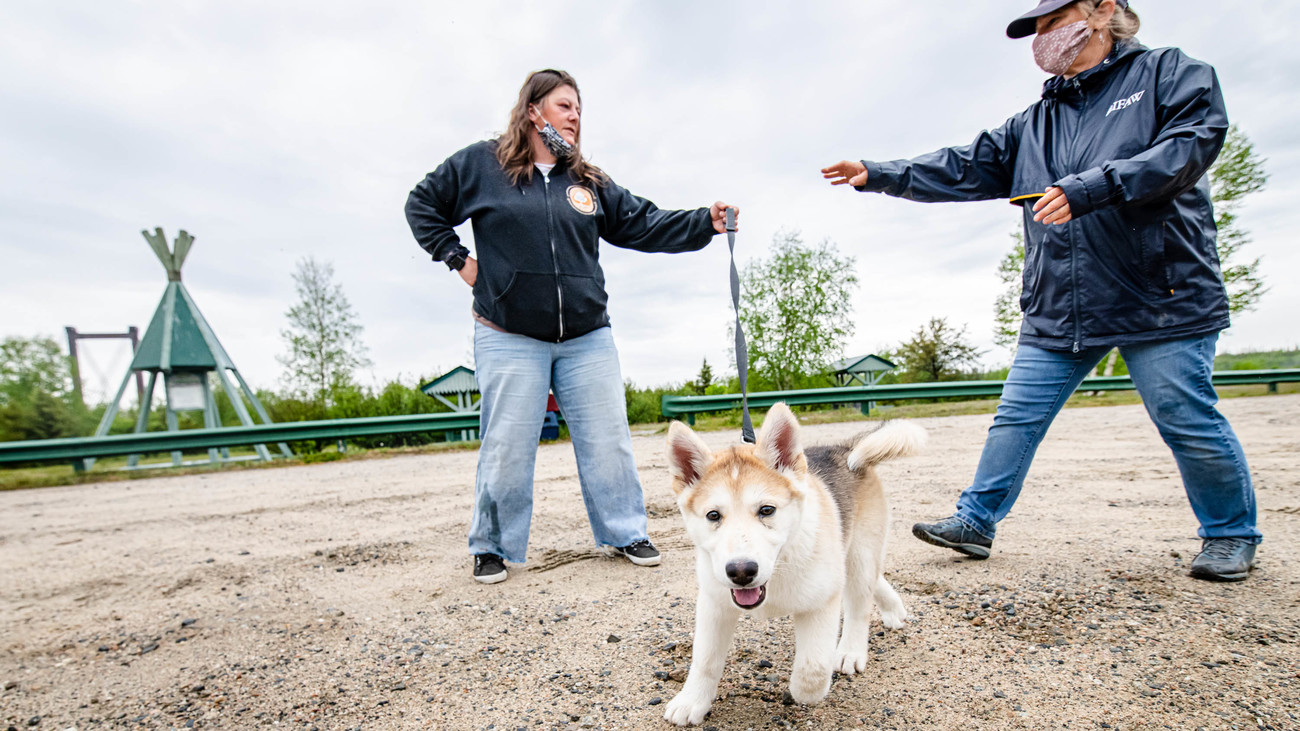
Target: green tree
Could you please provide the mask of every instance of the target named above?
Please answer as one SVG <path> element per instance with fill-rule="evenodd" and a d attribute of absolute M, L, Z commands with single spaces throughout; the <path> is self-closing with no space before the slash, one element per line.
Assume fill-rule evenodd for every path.
<path fill-rule="evenodd" d="M 0 344 L 0 441 L 38 439 L 76 436 L 86 432 L 88 416 L 85 409 L 74 397 L 69 359 L 53 339 L 39 336 L 34 338 L 7 337 Z"/>
<path fill-rule="evenodd" d="M 998 345 L 1014 351 L 1019 335 L 1022 318 L 1020 303 L 1025 252 L 1024 238 L 1022 232 L 1015 232 L 1010 235 L 1015 242 L 1011 251 L 1006 254 L 999 264 L 997 273 L 1000 281 L 1005 287 L 995 300 L 994 309 L 994 342 Z"/>
<path fill-rule="evenodd" d="M 805 245 L 797 231 L 780 231 L 774 237 L 770 257 L 748 263 L 741 274 L 742 290 L 740 320 L 748 341 L 751 370 L 780 390 L 790 389 L 798 382 L 823 371 L 842 351 L 853 330 L 851 315 L 851 294 L 858 284 L 853 257 L 840 255 L 834 243 L 826 239 L 814 246 Z"/>
<path fill-rule="evenodd" d="M 284 378 L 290 388 L 323 406 L 331 404 L 354 383 L 353 374 L 356 369 L 371 365 L 360 337 L 363 330 L 340 284 L 335 283 L 333 265 L 307 257 L 299 261 L 293 276 L 299 301 L 285 313 L 290 326 L 280 334 L 289 352 L 277 358 L 285 368 Z"/>
<path fill-rule="evenodd" d="M 79 418 L 80 410 L 75 409 L 66 399 L 56 397 L 38 388 L 26 400 L 13 402 L 0 407 L 0 441 L 29 440 L 80 436 L 83 432 L 83 419 Z"/>
<path fill-rule="evenodd" d="M 1257 257 L 1247 262 L 1239 262 L 1241 251 L 1250 241 L 1249 235 L 1239 224 L 1237 214 L 1244 197 L 1263 189 L 1267 181 L 1263 159 L 1256 154 L 1253 143 L 1234 123 L 1229 129 L 1223 148 L 1209 172 L 1218 233 L 1217 248 L 1224 280 L 1229 295 L 1229 309 L 1233 314 L 1254 309 L 1262 296 L 1267 290 L 1259 270 L 1261 258 Z"/>
<path fill-rule="evenodd" d="M 920 327 L 911 339 L 901 344 L 895 354 L 904 371 L 903 380 L 907 382 L 923 382 L 953 380 L 960 375 L 963 366 L 974 367 L 982 353 L 966 341 L 966 327 L 955 329 L 943 318 L 931 318 L 928 324 Z"/>
<path fill-rule="evenodd" d="M 687 383 L 687 387 L 694 391 L 698 395 L 702 395 L 706 394 L 710 386 L 713 385 L 714 379 L 713 371 L 705 356 L 703 360 L 701 368 L 695 379 Z"/>
<path fill-rule="evenodd" d="M 59 345 L 52 338 L 39 336 L 34 338 L 6 337 L 0 344 L 0 405 L 27 398 L 36 391 L 41 391 L 61 399 L 72 393 L 71 372 L 68 359 L 63 353 Z"/>

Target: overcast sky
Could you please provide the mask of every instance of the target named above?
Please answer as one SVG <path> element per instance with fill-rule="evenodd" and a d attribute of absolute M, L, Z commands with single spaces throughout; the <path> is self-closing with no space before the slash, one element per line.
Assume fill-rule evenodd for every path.
<path fill-rule="evenodd" d="M 1004 202 L 926 205 L 828 186 L 818 168 L 841 159 L 895 159 L 967 142 L 1035 101 L 1045 76 L 1033 64 L 1029 40 L 1010 41 L 1003 29 L 1034 0 L 959 3 L 565 2 L 96 2 L 0 3 L 0 335 L 63 337 L 64 326 L 99 332 L 148 325 L 166 276 L 139 231 L 162 226 L 171 240 L 182 227 L 196 238 L 183 280 L 245 377 L 257 387 L 277 386 L 285 311 L 295 302 L 291 271 L 305 255 L 331 263 L 360 320 L 374 366 L 360 378 L 368 385 L 437 374 L 471 360 L 470 290 L 416 246 L 402 213 L 409 189 L 455 150 L 500 132 L 526 73 L 546 66 L 566 69 L 582 86 L 584 152 L 622 185 L 666 208 L 694 208 L 722 198 L 741 207 L 740 262 L 763 255 L 776 231 L 797 228 L 808 242 L 828 238 L 856 259 L 862 284 L 853 301 L 857 329 L 846 356 L 893 347 L 932 316 L 965 326 L 991 368 L 1010 359 L 991 339 L 997 265 L 1019 224 L 1018 210 Z M 1142 39 L 1149 46 L 1175 45 L 1217 67 L 1231 116 L 1267 160 L 1270 183 L 1240 211 L 1270 289 L 1258 311 L 1239 316 L 1220 343 L 1220 352 L 1300 346 L 1300 259 L 1294 230 L 1300 221 L 1300 44 L 1293 38 L 1300 2 L 1226 3 L 1203 0 L 1141 0 Z M 683 381 L 697 373 L 702 358 L 733 372 L 725 236 L 700 253 L 652 256 L 601 245 L 612 318 L 625 376 L 641 386 Z M 116 385 L 128 356 L 104 342 L 90 345 L 89 390 Z"/>

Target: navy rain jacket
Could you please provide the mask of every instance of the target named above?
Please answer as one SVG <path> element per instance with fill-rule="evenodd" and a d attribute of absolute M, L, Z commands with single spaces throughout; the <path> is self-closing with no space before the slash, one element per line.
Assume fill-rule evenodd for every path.
<path fill-rule="evenodd" d="M 411 191 L 404 211 L 418 244 L 440 262 L 455 252 L 468 253 L 453 228 L 471 219 L 478 262 L 473 308 L 479 315 L 508 332 L 554 343 L 569 340 L 609 325 L 603 270 L 599 264 L 599 238 L 621 247 L 649 252 L 683 252 L 704 249 L 715 233 L 708 208 L 678 211 L 665 211 L 610 181 L 596 187 L 575 178 L 561 161 L 550 171 L 549 182 L 535 169 L 531 178 L 512 185 L 496 158 L 496 141 L 481 141 L 450 156 Z"/>
<path fill-rule="evenodd" d="M 1119 43 L 1101 64 L 1068 80 L 1058 76 L 1047 81 L 1040 100 L 996 129 L 983 132 L 969 146 L 944 149 L 909 160 L 866 162 L 868 181 L 860 188 L 923 202 L 1007 199 L 1023 208 L 1026 250 L 1020 304 L 1024 315 L 1019 342 L 1046 349 L 1066 350 L 1174 339 L 1217 332 L 1229 326 L 1228 301 L 1221 274 L 1207 172 L 1225 140 L 1229 121 L 1214 68 L 1173 48 L 1150 50 L 1133 41 Z M 1032 205 L 1050 185 L 1063 188 L 1073 219 L 1064 225 L 1047 226 L 1033 221 Z"/>

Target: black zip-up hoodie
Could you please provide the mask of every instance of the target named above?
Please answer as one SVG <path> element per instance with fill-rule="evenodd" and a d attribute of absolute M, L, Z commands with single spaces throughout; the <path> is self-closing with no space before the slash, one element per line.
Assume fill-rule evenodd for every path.
<path fill-rule="evenodd" d="M 471 219 L 479 268 L 474 290 L 474 312 L 508 332 L 559 343 L 609 325 L 603 272 L 598 261 L 600 238 L 620 247 L 649 252 L 683 252 L 703 249 L 715 234 L 708 209 L 665 211 L 610 181 L 596 187 L 573 176 L 563 162 L 558 163 L 547 178 L 534 168 L 532 178 L 513 185 L 496 159 L 496 141 L 483 141 L 456 152 L 411 191 L 404 211 L 418 244 L 440 262 L 457 251 L 469 254 L 452 228 Z"/>
<path fill-rule="evenodd" d="M 1103 63 L 1068 80 L 1059 76 L 1047 80 L 1040 100 L 996 129 L 981 133 L 971 145 L 944 149 L 909 160 L 865 162 L 869 177 L 863 189 L 921 201 L 962 201 L 1007 198 L 1023 207 L 1026 252 L 1023 277 L 1021 342 L 1052 351 L 1123 345 L 1208 334 L 1229 327 L 1229 308 L 1216 248 L 1216 233 L 1207 174 L 1223 143 L 1229 123 L 1214 68 L 1173 48 L 1150 50 L 1133 41 L 1119 43 Z M 1033 221 L 1032 205 L 1049 185 L 1063 188 L 1073 217 L 1067 224 L 1049 226 Z"/>

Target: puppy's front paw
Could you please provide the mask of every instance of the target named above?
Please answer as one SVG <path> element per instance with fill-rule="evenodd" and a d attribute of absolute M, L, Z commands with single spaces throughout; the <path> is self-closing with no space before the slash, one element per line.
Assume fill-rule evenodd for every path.
<path fill-rule="evenodd" d="M 678 726 L 699 725 L 711 708 L 712 698 L 702 698 L 684 689 L 672 699 L 667 706 L 664 717 L 668 721 Z"/>
<path fill-rule="evenodd" d="M 801 672 L 797 670 L 792 674 L 790 688 L 791 697 L 798 703 L 804 705 L 812 705 L 818 703 L 824 699 L 829 691 L 831 679 L 831 669 L 826 667 L 824 671 L 809 671 Z"/>
<path fill-rule="evenodd" d="M 844 675 L 850 675 L 860 673 L 866 670 L 868 657 L 866 650 L 858 651 L 851 651 L 841 650 L 836 652 L 838 653 L 834 667 L 836 671 Z"/>
<path fill-rule="evenodd" d="M 882 624 L 893 631 L 904 627 L 907 616 L 906 610 L 901 607 L 896 611 L 887 611 L 882 609 L 881 614 Z"/>

